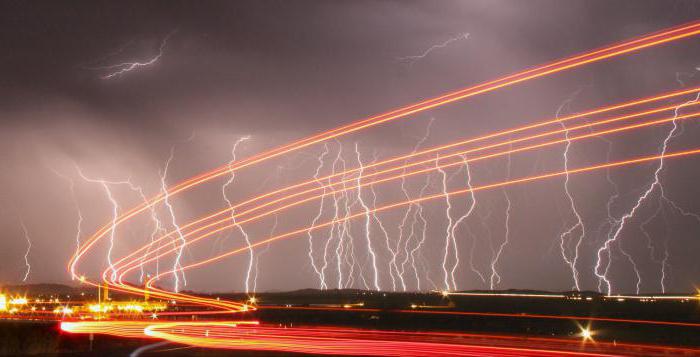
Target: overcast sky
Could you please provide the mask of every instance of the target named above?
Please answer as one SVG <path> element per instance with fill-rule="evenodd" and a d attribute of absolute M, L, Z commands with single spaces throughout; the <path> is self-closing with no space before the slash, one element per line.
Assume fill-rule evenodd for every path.
<path fill-rule="evenodd" d="M 111 220 L 113 207 L 103 185 L 81 179 L 77 167 L 90 179 L 129 180 L 151 197 L 160 191 L 160 175 L 172 149 L 174 156 L 165 178 L 170 185 L 229 162 L 234 141 L 250 136 L 238 149 L 239 158 L 375 114 L 574 54 L 698 19 L 700 7 L 695 1 L 488 1 L 239 1 L 235 2 L 139 1 L 130 2 L 88 1 L 60 2 L 6 1 L 0 3 L 0 244 L 0 283 L 20 283 L 26 275 L 24 223 L 31 241 L 29 283 L 71 281 L 65 266 L 77 243 Z M 699 39 L 691 38 L 523 84 L 420 114 L 328 143 L 324 174 L 340 147 L 349 169 L 356 166 L 355 142 L 366 162 L 411 151 L 431 126 L 424 148 L 554 117 L 559 106 L 565 114 L 700 84 Z M 495 268 L 501 278 L 495 288 L 572 289 L 574 282 L 560 250 L 560 234 L 577 222 L 561 178 L 476 195 L 475 211 L 457 233 L 460 262 L 456 274 L 459 289 L 489 289 L 494 253 L 504 239 L 507 221 L 509 238 Z M 639 275 L 641 291 L 693 291 L 699 275 L 700 221 L 685 213 L 700 212 L 697 157 L 669 162 L 661 174 L 664 191 L 676 208 L 655 193 L 621 233 L 620 243 L 613 247 L 610 274 L 617 292 L 635 292 Z M 585 228 L 578 265 L 582 289 L 599 289 L 594 270 L 596 253 L 610 231 L 606 208 L 612 194 L 611 215 L 615 220 L 627 213 L 652 181 L 657 162 L 637 167 L 572 177 L 568 187 Z M 256 250 L 257 290 L 282 290 L 320 286 L 313 264 L 323 264 L 322 250 L 330 232 L 315 234 L 315 261 L 309 260 L 307 235 Z M 229 187 L 229 199 L 240 200 L 312 177 L 325 146 L 317 145 L 243 172 Z M 568 156 L 571 168 L 657 153 L 670 126 L 662 126 L 611 139 L 573 143 Z M 446 218 L 445 200 L 426 204 L 427 241 L 420 249 L 415 275 L 409 260 L 405 277 L 409 289 L 423 289 L 442 288 Z M 215 291 L 243 289 L 249 257 L 245 254 L 188 273 L 188 289 Z M 227 205 L 220 192 L 224 177 L 173 201 L 178 221 L 186 222 Z M 512 157 L 511 177 L 563 169 L 563 145 L 536 153 Z M 373 274 L 360 220 L 351 224 L 356 265 L 343 268 L 347 285 L 363 289 Z M 113 254 L 115 258 L 147 242 L 152 228 L 147 216 L 119 230 Z M 235 230 L 185 253 L 184 264 L 240 245 L 243 237 Z M 278 215 L 275 233 L 283 233 L 310 224 L 319 209 L 318 202 Z M 380 226 L 372 224 L 369 237 L 377 249 L 381 288 L 391 290 L 393 275 Z M 503 180 L 507 163 L 503 158 L 471 167 L 473 185 Z M 697 147 L 700 129 L 691 121 L 671 143 L 672 151 Z M 122 213 L 140 202 L 141 198 L 125 184 L 109 185 Z M 81 268 L 94 278 L 106 265 L 106 246 L 99 246 Z M 397 240 L 404 210 L 381 215 L 391 241 Z M 441 189 L 439 172 L 406 183 L 414 195 L 428 179 L 430 193 Z M 248 228 L 252 242 L 268 237 L 274 224 L 272 218 Z M 377 188 L 380 203 L 399 199 L 396 183 Z M 454 197 L 454 220 L 469 209 L 470 197 Z M 452 170 L 451 189 L 463 188 L 467 181 L 464 170 Z M 124 62 L 149 62 L 153 63 L 110 77 Z M 326 274 L 332 288 L 337 286 L 338 271 L 329 267 Z M 321 216 L 333 218 L 327 201 Z M 170 218 L 164 209 L 160 217 L 168 223 Z M 78 208 L 83 218 L 78 233 Z"/>

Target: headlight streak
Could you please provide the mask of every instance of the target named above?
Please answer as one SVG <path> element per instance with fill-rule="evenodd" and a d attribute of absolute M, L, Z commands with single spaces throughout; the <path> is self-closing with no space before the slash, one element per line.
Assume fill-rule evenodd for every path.
<path fill-rule="evenodd" d="M 140 294 L 146 289 L 155 297 L 200 305 L 229 312 L 247 311 L 252 308 L 246 304 L 216 300 L 179 293 L 177 285 L 173 293 L 154 287 L 156 281 L 168 275 L 174 275 L 195 268 L 274 242 L 307 234 L 311 231 L 330 227 L 331 234 L 325 247 L 337 234 L 336 260 L 338 273 L 338 287 L 344 287 L 342 262 L 351 268 L 347 282 L 354 279 L 354 242 L 348 225 L 351 220 L 364 217 L 369 223 L 368 214 L 377 220 L 378 213 L 455 195 L 471 195 L 473 209 L 475 192 L 606 169 L 659 161 L 656 180 L 665 160 L 700 154 L 699 148 L 667 152 L 667 143 L 676 131 L 678 120 L 700 117 L 700 112 L 679 115 L 677 105 L 672 118 L 649 119 L 623 126 L 608 128 L 573 137 L 567 135 L 571 131 L 664 112 L 660 109 L 600 121 L 589 125 L 566 127 L 566 140 L 534 141 L 562 131 L 552 131 L 469 149 L 467 144 L 537 128 L 550 124 L 583 117 L 575 115 L 504 131 L 371 164 L 347 170 L 340 143 L 330 176 L 300 183 L 234 204 L 226 209 L 196 220 L 181 227 L 177 225 L 169 200 L 173 196 L 215 178 L 300 149 L 383 123 L 453 102 L 540 77 L 700 33 L 700 23 L 693 23 L 566 59 L 422 102 L 321 133 L 236 162 L 184 181 L 168 189 L 165 184 L 165 175 L 173 155 L 172 151 L 161 178 L 162 194 L 118 217 L 118 209 L 106 183 L 102 183 L 115 207 L 112 222 L 102 227 L 81 246 L 69 263 L 69 270 L 73 272 L 81 257 L 103 237 L 110 235 L 109 267 L 102 278 L 117 290 Z M 170 324 L 134 325 L 133 331 L 141 330 L 139 334 L 204 347 L 257 349 L 296 352 L 363 354 L 370 352 L 399 355 L 447 353 L 474 347 L 436 343 L 403 342 L 396 340 L 379 344 L 376 340 L 368 341 L 363 333 L 348 333 L 349 329 L 286 329 L 282 331 L 254 325 L 244 326 L 246 322 L 174 322 Z M 472 185 L 469 165 L 475 162 L 608 134 L 619 133 L 669 122 L 674 124 L 660 155 L 645 156 L 613 162 L 511 179 L 503 181 Z M 336 215 L 330 220 L 285 232 L 224 253 L 182 266 L 179 261 L 184 247 L 224 231 L 326 196 L 333 195 Z M 152 243 L 143 247 L 113 263 L 111 257 L 116 226 L 160 202 L 169 207 L 175 229 L 156 240 L 160 247 L 151 250 Z M 436 170 L 442 173 L 444 191 L 377 206 L 374 185 L 421 174 L 428 174 Z M 177 251 L 176 263 L 171 270 L 160 272 L 146 281 L 144 289 L 123 283 L 124 276 L 143 265 Z M 468 176 L 467 188 L 447 191 L 445 168 L 464 165 Z M 699 91 L 698 90 L 672 93 L 600 109 L 593 111 L 597 114 Z M 350 193 L 355 189 L 360 202 L 362 187 L 371 187 L 374 199 L 373 208 L 361 204 L 362 210 L 354 212 Z M 497 348 L 479 350 L 480 353 L 544 354 L 565 354 L 547 351 Z M 421 155 L 432 157 L 408 164 L 400 162 Z M 176 233 L 180 242 L 159 243 Z M 82 324 L 65 325 L 65 330 L 78 330 Z M 208 221 L 227 213 L 229 218 L 209 223 Z M 322 187 L 304 188 L 318 181 L 325 182 Z M 489 152 L 505 145 L 511 146 L 509 150 Z M 513 143 L 535 143 L 513 148 Z M 340 213 L 340 199 L 345 206 L 344 212 Z M 325 250 L 322 274 L 327 264 Z M 452 286 L 457 288 L 452 269 Z M 364 174 L 368 168 L 374 169 L 370 174 Z M 450 227 L 454 234 L 457 223 Z M 450 285 L 446 275 L 445 281 L 449 290 Z M 475 152 L 485 152 L 479 155 L 471 155 Z M 683 106 L 695 104 L 687 101 Z M 355 147 L 359 162 L 359 150 Z M 336 171 L 338 161 L 341 169 Z M 431 163 L 435 165 L 420 168 Z"/>
<path fill-rule="evenodd" d="M 569 174 L 591 171 L 610 167 L 614 167 L 647 161 L 658 160 L 658 156 L 648 157 L 639 159 L 613 163 L 609 163 L 592 167 L 569 170 Z M 561 176 L 567 173 L 565 171 L 556 173 L 541 175 L 538 177 L 519 179 L 514 182 L 500 183 L 489 185 L 491 187 L 477 187 L 473 189 L 477 190 L 500 187 L 511 184 L 525 182 L 544 178 Z M 700 149 L 697 149 L 683 152 L 669 153 L 666 154 L 665 158 L 677 157 L 684 155 L 700 154 Z M 188 343 L 203 346 L 209 346 L 205 344 L 212 341 L 208 339 L 204 341 L 190 341 L 184 343 Z M 290 234 L 285 234 L 283 235 L 268 239 L 267 242 L 256 243 L 256 245 L 262 244 L 266 244 L 274 240 L 277 240 Z M 177 340 L 181 334 L 179 333 L 172 336 L 157 336 L 160 337 L 165 337 L 171 340 Z M 151 327 L 146 329 L 148 336 L 156 337 L 151 332 L 153 331 L 153 327 Z M 441 195 L 433 195 L 433 197 L 424 197 L 420 198 L 421 202 L 427 199 L 433 199 Z M 360 217 L 364 217 L 366 213 L 362 212 L 350 218 Z M 204 262 L 200 262 L 183 268 L 185 269 L 189 269 Z M 464 194 L 466 190 L 454 192 L 450 194 Z M 384 206 L 376 210 L 385 210 L 393 207 Z M 243 247 L 237 251 L 242 252 L 249 248 L 247 247 Z M 155 277 L 146 284 L 150 285 L 153 280 L 160 278 L 161 277 Z M 408 203 L 403 202 L 402 203 L 391 205 L 392 206 L 404 205 Z M 252 348 L 248 345 L 242 345 L 241 348 Z M 172 272 L 161 273 L 161 275 L 171 273 L 175 273 L 174 269 Z M 301 234 L 305 231 L 301 230 L 294 233 Z M 316 227 L 322 227 L 320 225 Z M 150 325 L 154 326 L 158 325 Z"/>

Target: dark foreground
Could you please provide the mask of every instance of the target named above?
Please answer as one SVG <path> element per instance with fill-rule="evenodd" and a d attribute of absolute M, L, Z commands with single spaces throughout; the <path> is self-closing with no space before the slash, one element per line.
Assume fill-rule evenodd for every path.
<path fill-rule="evenodd" d="M 644 356 L 655 355 L 700 355 L 700 328 L 692 325 L 700 323 L 700 307 L 697 301 L 612 301 L 600 299 L 562 300 L 535 298 L 473 297 L 456 296 L 444 297 L 437 294 L 392 294 L 340 291 L 260 294 L 260 309 L 235 318 L 248 318 L 280 326 L 339 326 L 369 329 L 405 331 L 457 332 L 468 334 L 446 342 L 466 345 L 534 349 Z M 60 332 L 56 322 L 42 321 L 8 321 L 0 321 L 0 355 L 20 355 L 99 356 L 128 355 L 142 347 L 141 356 L 219 356 L 223 355 L 250 356 L 282 356 L 290 353 L 250 352 L 211 350 L 149 340 L 127 339 L 98 335 L 91 337 Z M 671 325 L 614 321 L 587 320 L 588 317 L 672 322 L 677 324 Z M 594 332 L 593 341 L 583 339 L 580 334 L 585 327 Z M 243 300 L 243 296 L 219 295 L 226 299 Z M 181 312 L 187 311 L 188 307 L 182 305 Z M 660 348 L 646 348 L 650 346 L 667 346 Z M 557 316 L 566 318 L 549 318 L 545 316 Z"/>

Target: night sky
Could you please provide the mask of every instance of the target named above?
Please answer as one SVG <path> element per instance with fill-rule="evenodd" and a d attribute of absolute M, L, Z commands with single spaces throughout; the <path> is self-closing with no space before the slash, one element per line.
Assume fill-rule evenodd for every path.
<path fill-rule="evenodd" d="M 240 158 L 375 114 L 595 48 L 696 20 L 700 14 L 698 1 L 249 1 L 132 1 L 7 1 L 0 2 L 0 263 L 0 283 L 20 283 L 26 275 L 24 226 L 31 241 L 29 283 L 71 281 L 65 266 L 77 244 L 112 219 L 113 206 L 99 178 L 114 182 L 129 180 L 149 197 L 159 194 L 166 160 L 173 153 L 165 181 L 173 184 L 231 161 L 234 142 L 249 135 L 235 153 Z M 555 117 L 555 113 L 568 114 L 700 84 L 700 40 L 693 37 L 496 91 L 307 148 L 240 173 L 228 187 L 228 197 L 236 201 L 312 178 L 325 151 L 323 173 L 327 175 L 338 151 L 349 169 L 357 166 L 355 144 L 366 163 L 410 152 L 418 144 L 426 148 Z M 460 263 L 456 272 L 458 289 L 490 289 L 494 254 L 506 236 L 510 236 L 495 267 L 501 280 L 494 288 L 573 289 L 572 273 L 562 257 L 559 236 L 577 222 L 561 178 L 475 194 L 474 211 L 457 232 Z M 699 282 L 700 217 L 698 157 L 668 161 L 660 175 L 667 202 L 656 190 L 622 232 L 613 250 L 609 274 L 616 292 L 684 292 L 693 291 Z M 632 167 L 572 176 L 568 186 L 585 228 L 577 265 L 582 289 L 597 290 L 600 284 L 594 273 L 596 253 L 610 231 L 607 207 L 615 220 L 627 213 L 653 180 L 658 161 Z M 319 278 L 308 255 L 309 236 L 304 235 L 254 251 L 258 291 L 319 288 Z M 670 128 L 669 124 L 618 136 L 572 144 L 568 156 L 571 168 L 657 153 Z M 415 270 L 406 262 L 405 279 L 408 290 L 423 290 L 444 288 L 442 269 L 447 219 L 444 198 L 425 204 L 427 241 L 420 248 Z M 516 177 L 563 169 L 563 144 L 549 149 L 511 157 L 511 168 L 504 157 L 469 167 L 473 185 Z M 187 289 L 213 291 L 243 290 L 248 253 L 187 273 Z M 225 176 L 172 201 L 179 222 L 186 222 L 227 205 L 221 194 Z M 320 209 L 314 202 L 247 227 L 252 242 L 310 224 Z M 360 220 L 349 225 L 356 253 L 345 269 L 345 287 L 366 288 L 372 274 Z M 116 258 L 147 242 L 153 228 L 147 215 L 119 229 L 113 253 Z M 184 253 L 183 264 L 240 246 L 243 236 L 234 229 Z M 382 290 L 392 290 L 392 274 L 378 223 L 369 230 L 379 256 L 379 280 Z M 697 148 L 700 127 L 689 119 L 670 143 L 670 151 Z M 126 184 L 108 184 L 121 213 L 140 203 L 142 198 Z M 405 181 L 409 193 L 416 196 L 426 182 L 430 193 L 441 190 L 439 171 Z M 100 245 L 82 267 L 87 276 L 96 277 L 106 265 L 106 245 Z M 400 181 L 377 187 L 378 205 L 401 199 Z M 391 241 L 397 238 L 405 209 L 381 215 Z M 151 64 L 108 78 L 119 63 L 151 60 L 161 55 Z M 448 170 L 451 189 L 463 188 L 467 181 L 465 169 Z M 470 195 L 452 199 L 454 220 L 470 209 Z M 330 232 L 320 231 L 313 235 L 316 264 L 323 261 L 321 252 Z M 326 273 L 331 288 L 337 287 L 338 273 L 332 260 Z M 161 206 L 158 213 L 170 231 L 170 218 Z M 333 218 L 328 200 L 320 217 Z"/>

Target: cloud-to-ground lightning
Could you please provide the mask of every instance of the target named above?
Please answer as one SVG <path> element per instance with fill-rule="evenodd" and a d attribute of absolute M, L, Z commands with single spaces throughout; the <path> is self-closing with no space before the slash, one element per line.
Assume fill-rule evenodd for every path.
<path fill-rule="evenodd" d="M 491 273 L 489 281 L 490 289 L 494 290 L 496 286 L 501 283 L 501 277 L 497 270 L 497 266 L 504 248 L 508 245 L 510 236 L 510 224 L 512 203 L 507 189 L 503 187 L 502 192 L 506 202 L 504 228 L 504 239 L 501 243 L 492 259 L 490 266 L 491 266 Z M 511 176 L 511 168 L 512 160 L 511 155 L 507 155 L 506 172 L 506 179 L 509 180 Z"/>
<path fill-rule="evenodd" d="M 323 186 L 323 195 L 320 200 L 318 213 L 313 219 L 311 224 L 312 228 L 322 216 L 325 200 L 325 187 L 322 183 L 318 181 L 318 177 L 324 165 L 324 157 L 329 154 L 329 148 L 327 143 L 324 143 L 324 150 L 318 158 L 318 164 L 313 177 L 318 184 Z M 313 247 L 313 235 L 312 230 L 307 231 L 308 239 L 308 254 L 312 267 L 318 277 L 321 290 L 327 287 L 325 280 L 320 268 L 317 265 L 315 261 Z"/>
<path fill-rule="evenodd" d="M 61 178 L 67 181 L 69 186 L 69 191 L 71 198 L 73 204 L 76 211 L 77 216 L 76 231 L 75 235 L 76 253 L 80 248 L 82 233 L 82 226 L 84 218 L 78 201 L 76 196 L 75 189 L 75 184 L 74 180 L 69 177 L 62 174 L 57 171 L 52 169 L 52 172 Z M 71 270 L 70 274 L 72 279 L 78 278 L 77 277 L 74 270 Z"/>
<path fill-rule="evenodd" d="M 572 194 L 570 188 L 570 178 L 568 174 L 564 176 L 564 192 L 567 197 L 571 211 L 574 215 L 576 222 L 565 230 L 560 234 L 560 247 L 562 256 L 565 262 L 569 267 L 571 271 L 574 284 L 574 289 L 580 290 L 579 273 L 576 266 L 579 256 L 579 252 L 580 246 L 586 234 L 585 226 L 582 218 L 577 208 Z M 569 154 L 571 146 L 571 142 L 569 139 L 569 132 L 565 123 L 560 121 L 560 125 L 564 130 L 564 136 L 566 140 L 565 148 L 563 152 L 564 170 L 568 172 L 569 164 Z M 559 105 L 554 117 L 559 118 L 565 107 L 570 104 L 573 100 L 580 92 L 580 90 L 575 92 Z M 573 256 L 567 253 L 567 247 L 571 244 L 567 244 L 567 237 L 570 237 L 568 241 L 574 240 Z"/>
<path fill-rule="evenodd" d="M 470 33 L 462 33 L 457 36 L 449 39 L 441 43 L 436 44 L 431 46 L 418 55 L 412 55 L 400 57 L 397 59 L 402 62 L 407 62 L 409 66 L 413 65 L 418 61 L 424 58 L 434 51 L 440 49 L 444 48 L 455 42 L 469 39 Z"/>
<path fill-rule="evenodd" d="M 404 247 L 403 251 L 404 253 L 405 259 L 408 259 L 410 254 L 408 249 L 409 239 L 404 240 L 405 227 L 406 227 L 408 219 L 411 213 L 418 208 L 413 205 L 409 205 L 406 209 L 398 229 L 398 235 L 395 248 L 392 251 L 392 257 L 391 264 L 396 271 L 403 290 L 406 291 L 407 288 L 404 277 L 404 269 L 398 269 L 397 262 L 397 258 L 400 252 L 400 249 L 402 242 Z M 432 126 L 434 122 L 435 118 L 430 118 L 425 130 L 425 134 L 421 137 L 419 139 L 413 148 L 410 154 L 415 154 L 428 139 L 430 135 Z M 406 187 L 406 178 L 402 176 L 400 186 L 403 196 L 407 199 L 411 198 Z M 403 174 L 405 175 L 407 169 L 403 169 Z M 413 227 L 414 222 L 409 226 Z"/>
<path fill-rule="evenodd" d="M 234 181 L 236 177 L 235 171 L 231 169 L 231 174 L 229 178 L 222 186 L 222 195 L 229 208 L 231 208 L 230 213 L 232 223 L 236 225 L 235 212 L 232 203 L 227 194 L 227 189 Z M 249 256 L 248 267 L 246 272 L 244 285 L 246 294 L 250 293 L 250 282 L 254 261 L 254 252 L 251 247 L 249 250 Z M 250 139 L 250 136 L 243 136 L 236 140 L 233 145 L 231 152 L 232 158 L 228 165 L 233 165 L 237 158 L 237 149 L 240 144 Z M 247 245 L 250 246 L 251 242 L 248 234 L 241 225 L 237 225 L 239 232 L 243 237 Z"/>
<path fill-rule="evenodd" d="M 418 221 L 420 221 L 421 230 L 420 233 L 420 237 L 415 246 L 410 252 L 410 257 L 411 265 L 413 269 L 416 281 L 416 290 L 421 291 L 421 281 L 416 261 L 416 257 L 422 258 L 420 250 L 424 245 L 426 243 L 427 237 L 428 222 L 424 214 L 424 206 L 419 202 L 416 203 L 417 209 L 414 213 L 412 226 L 412 236 L 413 234 L 413 230 Z M 426 174 L 426 179 L 424 184 L 419 191 L 418 197 L 424 196 L 426 191 L 431 184 L 431 175 Z M 408 261 L 409 257 L 408 254 L 404 260 L 404 264 Z"/>
<path fill-rule="evenodd" d="M 371 216 L 369 212 L 370 210 L 362 196 L 361 184 L 364 167 L 359 148 L 357 141 L 355 144 L 355 151 L 358 164 L 360 169 L 357 176 L 357 198 L 365 213 L 365 218 L 364 233 L 367 245 L 367 250 L 370 255 L 373 274 L 373 286 L 377 291 L 381 290 L 379 282 L 379 274 L 377 264 L 377 256 L 372 244 L 371 231 Z"/>
<path fill-rule="evenodd" d="M 31 252 L 32 242 L 27 228 L 22 217 L 19 220 L 27 246 L 24 256 L 24 261 L 26 270 L 22 279 L 22 282 L 26 282 L 28 280 L 31 270 L 31 265 L 29 261 L 29 256 Z"/>
<path fill-rule="evenodd" d="M 445 243 L 442 267 L 444 275 L 444 286 L 446 291 L 455 290 L 457 288 L 450 284 L 449 275 L 447 264 L 450 251 L 450 246 L 452 242 L 451 235 L 453 224 L 452 213 L 452 205 L 450 201 L 450 196 L 448 190 L 448 176 L 445 170 L 439 166 L 439 158 L 434 161 L 437 169 L 441 175 L 442 179 L 442 190 L 446 205 L 446 217 L 448 221 L 445 231 Z"/>
<path fill-rule="evenodd" d="M 125 62 L 113 65 L 99 67 L 96 69 L 104 70 L 109 72 L 101 76 L 101 78 L 106 80 L 121 76 L 129 72 L 137 70 L 141 68 L 151 66 L 160 60 L 164 53 L 165 48 L 169 39 L 176 31 L 170 31 L 162 40 L 158 49 L 158 53 L 152 57 L 144 61 L 138 62 L 140 61 Z"/>
<path fill-rule="evenodd" d="M 470 166 L 468 161 L 466 155 L 461 155 L 464 167 L 466 174 L 466 180 L 467 188 L 471 190 L 469 194 L 470 198 L 470 203 L 465 213 L 457 219 L 451 227 L 449 235 L 452 243 L 453 255 L 453 259 L 454 259 L 452 267 L 450 271 L 450 278 L 452 282 L 452 286 L 454 290 L 457 290 L 455 275 L 460 262 L 456 235 L 457 233 L 457 228 L 471 216 L 475 209 L 477 203 L 475 193 L 472 184 L 472 176 Z M 483 275 L 475 269 L 472 260 L 473 256 L 470 256 L 470 268 L 475 272 L 484 280 Z"/>
<path fill-rule="evenodd" d="M 109 232 L 109 245 L 106 256 L 112 280 L 116 279 L 116 273 L 112 259 L 112 254 L 115 243 L 117 222 L 119 215 L 119 205 L 111 190 L 110 185 L 115 184 L 129 184 L 125 181 L 109 181 L 102 179 L 96 179 L 90 178 L 85 175 L 80 167 L 76 163 L 75 167 L 80 177 L 85 181 L 91 183 L 96 183 L 101 185 L 107 198 L 110 202 L 112 206 L 112 215 L 111 226 Z"/>
<path fill-rule="evenodd" d="M 385 226 L 380 218 L 376 212 L 377 202 L 378 196 L 374 185 L 370 185 L 370 191 L 372 195 L 372 208 L 371 213 L 374 221 L 380 229 L 384 238 L 385 246 L 390 256 L 394 256 L 395 252 L 392 248 L 392 245 L 390 241 L 390 236 Z M 395 267 L 391 263 L 391 259 L 388 260 L 388 270 L 389 274 L 392 284 L 392 291 L 396 291 L 397 284 L 396 286 Z M 374 155 L 373 162 L 377 162 L 377 156 L 375 150 Z"/>
<path fill-rule="evenodd" d="M 271 245 L 269 244 L 262 250 L 256 254 L 255 261 L 254 269 L 253 288 L 252 290 L 254 294 L 257 290 L 257 285 L 259 274 L 259 263 L 262 256 L 266 254 L 269 250 Z M 273 237 L 276 233 L 278 224 L 278 215 L 275 215 L 273 223 L 267 238 Z"/>
<path fill-rule="evenodd" d="M 673 119 L 671 128 L 663 140 L 658 165 L 653 174 L 653 180 L 642 194 L 638 198 L 634 206 L 619 219 L 613 234 L 607 238 L 605 242 L 597 251 L 597 258 L 594 270 L 595 275 L 604 282 L 606 289 L 608 295 L 612 294 L 613 288 L 612 283 L 608 277 L 608 269 L 602 269 L 602 265 L 603 255 L 606 254 L 608 261 L 607 267 L 609 267 L 609 261 L 612 259 L 610 250 L 612 244 L 617 241 L 627 222 L 631 219 L 635 217 L 636 213 L 644 203 L 661 184 L 660 179 L 660 174 L 664 167 L 664 160 L 668 147 L 669 143 L 676 133 L 679 127 L 677 121 Z M 695 98 L 679 105 L 674 111 L 674 118 L 678 117 L 680 110 L 684 107 L 697 102 L 700 100 L 700 92 L 695 97 Z M 663 285 L 661 289 L 665 290 Z"/>
<path fill-rule="evenodd" d="M 182 269 L 181 261 L 186 241 L 179 225 L 178 224 L 174 208 L 170 201 L 170 193 L 168 189 L 166 181 L 170 164 L 174 157 L 174 153 L 175 147 L 171 147 L 170 153 L 160 174 L 161 192 L 164 197 L 163 202 L 166 207 L 171 219 L 171 224 L 177 233 L 178 238 L 181 244 L 174 260 L 173 269 L 180 269 L 180 274 L 173 274 L 174 284 L 174 291 L 177 292 L 180 290 L 180 277 L 182 277 L 184 285 L 187 285 L 186 275 Z"/>
<path fill-rule="evenodd" d="M 339 281 L 337 287 L 342 288 L 342 274 L 341 265 L 340 250 L 342 239 L 340 228 L 336 223 L 330 226 L 328 236 L 324 245 L 323 256 L 323 260 L 324 262 L 320 270 L 321 272 L 321 281 L 322 287 L 327 286 L 326 277 L 326 270 L 329 264 L 328 258 L 327 258 L 330 245 L 333 241 L 335 236 L 338 236 L 338 245 L 336 249 L 336 255 Z M 340 217 L 340 208 L 339 201 L 343 197 L 339 198 L 337 193 L 333 192 L 332 197 L 334 214 L 333 219 L 334 222 L 339 221 Z M 342 160 L 342 146 L 338 141 L 338 150 L 336 156 L 332 162 L 331 167 L 331 171 L 333 175 L 336 173 L 336 168 Z"/>

